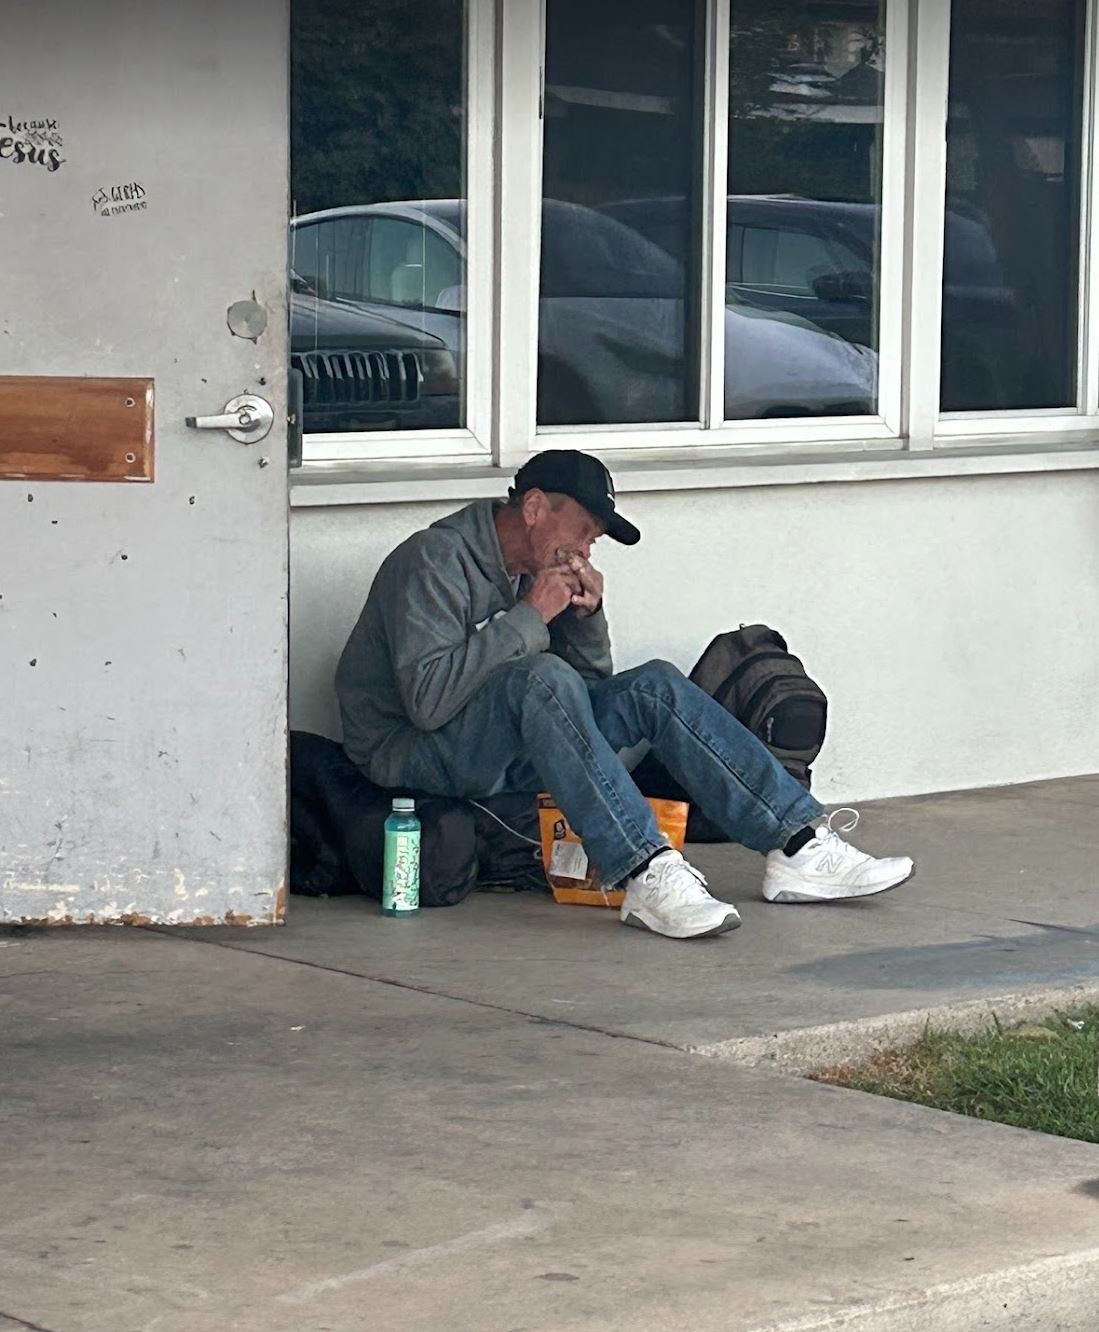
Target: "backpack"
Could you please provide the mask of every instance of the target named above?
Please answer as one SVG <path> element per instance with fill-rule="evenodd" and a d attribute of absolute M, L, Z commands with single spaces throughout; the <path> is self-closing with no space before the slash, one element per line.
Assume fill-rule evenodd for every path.
<path fill-rule="evenodd" d="M 827 698 L 818 684 L 809 677 L 800 659 L 789 652 L 786 640 L 777 631 L 763 625 L 751 625 L 715 636 L 689 675 L 690 680 L 714 698 L 769 748 L 788 773 L 808 789 L 811 783 L 811 767 L 824 743 L 827 720 Z M 688 799 L 651 754 L 634 772 L 634 778 L 644 794 L 666 798 Z M 725 841 L 729 838 L 692 807 L 688 822 L 688 841 Z"/>

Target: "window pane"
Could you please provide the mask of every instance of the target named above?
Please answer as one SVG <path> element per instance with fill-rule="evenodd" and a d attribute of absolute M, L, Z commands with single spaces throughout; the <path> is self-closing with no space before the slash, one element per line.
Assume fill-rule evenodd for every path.
<path fill-rule="evenodd" d="M 305 378 L 305 431 L 330 432 L 457 427 L 464 424 L 465 226 L 464 179 L 466 116 L 464 0 L 292 0 L 291 186 L 294 214 L 291 231 L 291 357 Z"/>
<path fill-rule="evenodd" d="M 1039 409 L 1076 404 L 1080 149 L 1085 0 L 954 0 L 951 12 L 950 90 L 947 135 L 947 206 L 945 228 L 941 405 L 943 410 Z"/>
<path fill-rule="evenodd" d="M 725 414 L 727 419 L 874 413 L 877 409 L 877 365 L 885 14 L 882 0 L 836 0 L 825 5 L 796 0 L 733 0 L 731 14 L 725 357 Z"/>
<path fill-rule="evenodd" d="M 701 0 L 547 0 L 543 204 L 539 341 L 538 420 L 540 425 L 663 422 L 698 419 L 700 143 Z"/>

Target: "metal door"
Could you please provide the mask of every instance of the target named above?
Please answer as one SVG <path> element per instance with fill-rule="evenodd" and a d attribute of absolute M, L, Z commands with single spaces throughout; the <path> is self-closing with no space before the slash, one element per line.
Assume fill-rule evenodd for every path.
<path fill-rule="evenodd" d="M 8 414 L 0 498 L 0 921 L 273 924 L 284 911 L 287 588 L 286 406 L 287 18 L 284 0 L 14 0 L 3 8 L 4 79 L 0 85 L 0 240 L 4 290 L 0 311 L 0 390 L 25 416 Z M 96 437 L 104 455 L 127 449 L 104 480 L 41 479 L 37 462 L 21 471 L 14 433 L 50 432 L 39 409 L 49 402 L 75 457 Z M 84 391 L 119 407 L 112 382 L 147 383 L 154 440 L 146 460 Z M 220 414 L 240 394 L 270 404 L 273 426 L 262 439 L 242 443 L 220 428 L 190 428 L 186 419 Z M 122 404 L 143 411 L 144 399 L 127 390 Z"/>

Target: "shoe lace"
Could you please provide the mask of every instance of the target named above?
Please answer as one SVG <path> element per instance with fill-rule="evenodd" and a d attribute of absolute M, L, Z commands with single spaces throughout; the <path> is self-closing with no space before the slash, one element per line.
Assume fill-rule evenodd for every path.
<path fill-rule="evenodd" d="M 650 864 L 644 876 L 644 881 L 655 889 L 658 896 L 663 899 L 670 897 L 679 900 L 701 900 L 709 897 L 707 881 L 699 871 L 682 857 L 668 858 L 657 864 Z"/>
<path fill-rule="evenodd" d="M 860 820 L 860 815 L 858 811 L 849 807 L 841 807 L 830 814 L 827 818 L 825 826 L 826 830 L 834 835 L 850 833 L 855 830 Z M 850 816 L 848 821 L 839 827 L 834 826 L 834 821 L 842 815 Z"/>
<path fill-rule="evenodd" d="M 860 819 L 859 812 L 849 807 L 843 807 L 832 812 L 818 829 L 816 834 L 818 847 L 833 854 L 840 853 L 844 858 L 856 862 L 860 862 L 868 858 L 849 843 L 840 835 L 849 833 L 857 827 Z M 844 815 L 848 816 L 847 821 L 835 827 L 833 821 Z"/>

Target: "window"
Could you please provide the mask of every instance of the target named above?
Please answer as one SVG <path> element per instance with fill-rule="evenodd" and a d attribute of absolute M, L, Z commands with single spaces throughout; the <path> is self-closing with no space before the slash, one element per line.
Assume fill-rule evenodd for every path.
<path fill-rule="evenodd" d="M 1084 0 L 952 0 L 940 404 L 945 412 L 1074 407 L 1077 400 L 1081 140 L 1083 105 Z"/>
<path fill-rule="evenodd" d="M 668 0 L 618 1 L 593 7 L 578 0 L 548 0 L 546 15 L 542 239 L 538 343 L 538 425 L 544 426 L 698 422 L 703 419 L 704 317 L 710 278 L 704 271 L 705 30 L 714 7 Z M 727 202 L 724 239 L 723 326 L 709 329 L 722 348 L 724 391 L 716 420 L 873 415 L 878 411 L 878 319 L 885 65 L 885 15 L 882 0 L 839 0 L 826 6 L 788 0 L 734 0 L 728 13 Z M 585 267 L 584 281 L 563 281 Z"/>
<path fill-rule="evenodd" d="M 291 189 L 295 216 L 291 224 L 291 358 L 304 377 L 304 424 L 307 434 L 454 430 L 466 423 L 465 295 L 466 18 L 463 0 L 292 0 Z"/>
<path fill-rule="evenodd" d="M 843 0 L 825 5 L 787 0 L 732 0 L 729 43 L 728 208 L 725 338 L 725 417 L 731 419 L 873 414 L 877 411 L 879 250 L 881 219 L 885 62 L 885 9 L 880 0 Z"/>
<path fill-rule="evenodd" d="M 547 0 L 546 23 L 541 280 L 539 307 L 537 417 L 540 426 L 697 421 L 699 412 L 699 235 L 701 212 L 701 108 L 697 81 L 704 4 L 681 0 Z"/>
<path fill-rule="evenodd" d="M 1099 435 L 1099 102 L 1095 97 L 1097 0 L 951 0 L 949 16 L 935 0 L 326 0 L 292 0 L 292 359 L 304 375 L 307 460 L 463 459 L 512 466 L 543 446 L 635 451 L 664 467 L 673 451 L 929 450 L 986 438 Z"/>

